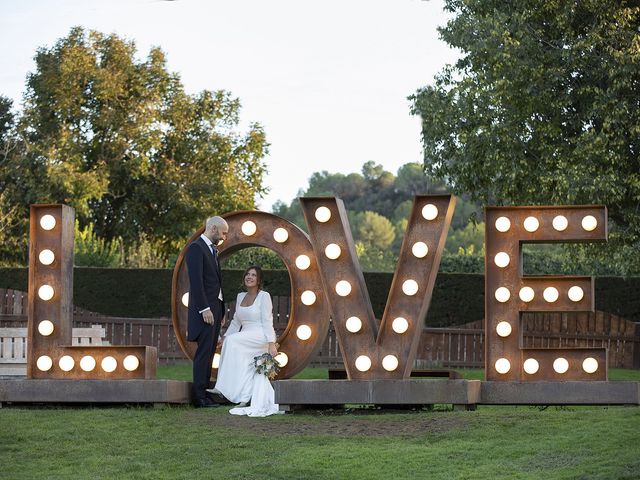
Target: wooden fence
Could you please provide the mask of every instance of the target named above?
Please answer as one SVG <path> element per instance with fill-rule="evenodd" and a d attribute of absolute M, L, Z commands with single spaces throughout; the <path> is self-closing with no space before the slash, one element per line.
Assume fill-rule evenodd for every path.
<path fill-rule="evenodd" d="M 630 321 L 605 312 L 593 313 L 526 313 L 522 315 L 523 348 L 594 347 L 604 347 L 608 349 L 609 367 L 640 368 L 640 323 Z M 178 345 L 170 318 L 141 318 L 109 317 L 74 307 L 74 327 L 89 327 L 96 324 L 104 325 L 106 333 L 105 340 L 114 345 L 147 345 L 157 347 L 159 362 L 168 363 L 187 360 Z M 484 334 L 482 320 L 454 328 L 424 328 L 421 337 L 415 366 L 419 368 L 442 367 L 484 367 Z M 27 321 L 27 296 L 25 292 L 0 288 L 0 327 L 24 327 Z M 342 360 L 335 332 L 330 325 L 326 339 L 311 365 L 332 368 L 342 367 Z M 274 313 L 274 326 L 278 334 L 283 332 L 288 322 L 290 307 L 290 298 L 276 295 L 273 299 Z M 230 303 L 228 318 L 233 314 L 235 306 Z"/>

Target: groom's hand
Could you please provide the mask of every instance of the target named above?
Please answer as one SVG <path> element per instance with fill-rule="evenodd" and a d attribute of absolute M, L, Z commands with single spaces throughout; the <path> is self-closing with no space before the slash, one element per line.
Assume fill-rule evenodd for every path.
<path fill-rule="evenodd" d="M 203 319 L 205 323 L 209 324 L 213 324 L 214 319 L 213 314 L 211 310 L 207 310 L 203 312 L 202 313 Z"/>

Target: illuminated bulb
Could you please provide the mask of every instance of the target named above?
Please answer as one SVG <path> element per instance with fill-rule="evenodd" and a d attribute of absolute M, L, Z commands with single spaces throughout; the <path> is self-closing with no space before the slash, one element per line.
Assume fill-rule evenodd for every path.
<path fill-rule="evenodd" d="M 70 356 L 68 355 L 64 355 L 66 356 L 62 356 L 59 360 L 59 366 L 61 370 L 67 372 L 73 369 L 75 363 L 74 359 Z"/>
<path fill-rule="evenodd" d="M 498 302 L 504 303 L 508 301 L 510 297 L 510 291 L 505 287 L 499 287 L 495 292 L 495 297 Z"/>
<path fill-rule="evenodd" d="M 509 372 L 511 367 L 509 360 L 505 358 L 499 358 L 495 363 L 495 368 L 497 372 L 501 374 L 505 374 Z"/>
<path fill-rule="evenodd" d="M 111 356 L 107 356 L 102 360 L 101 365 L 102 369 L 106 372 L 110 373 L 114 371 L 117 367 L 117 362 L 115 358 Z"/>
<path fill-rule="evenodd" d="M 324 223 L 328 221 L 331 217 L 331 211 L 326 207 L 323 206 L 318 208 L 315 212 L 315 216 L 316 220 L 322 223 Z"/>
<path fill-rule="evenodd" d="M 531 232 L 535 232 L 539 227 L 539 222 L 537 218 L 530 216 L 525 219 L 524 223 L 524 227 L 526 231 Z"/>
<path fill-rule="evenodd" d="M 38 325 L 38 330 L 40 334 L 44 336 L 48 336 L 52 334 L 54 330 L 54 325 L 51 321 L 47 320 L 42 320 Z"/>
<path fill-rule="evenodd" d="M 496 329 L 496 333 L 501 337 L 507 337 L 512 333 L 512 329 L 511 324 L 505 321 L 502 321 L 497 324 Z"/>
<path fill-rule="evenodd" d="M 584 296 L 584 292 L 582 288 L 578 286 L 572 286 L 568 291 L 568 296 L 570 300 L 574 302 L 578 302 L 582 300 Z"/>
<path fill-rule="evenodd" d="M 311 336 L 312 332 L 311 328 L 307 325 L 301 325 L 296 329 L 296 334 L 299 339 L 304 341 L 309 339 Z"/>
<path fill-rule="evenodd" d="M 96 361 L 94 357 L 90 356 L 85 356 L 81 358 L 80 363 L 80 367 L 83 371 L 88 372 L 90 372 L 94 370 L 96 366 Z"/>
<path fill-rule="evenodd" d="M 402 289 L 403 291 L 406 295 L 411 296 L 415 295 L 418 291 L 418 283 L 414 280 L 410 279 L 403 282 Z"/>
<path fill-rule="evenodd" d="M 495 227 L 498 231 L 503 233 L 508 231 L 510 229 L 511 225 L 511 224 L 510 220 L 506 217 L 502 216 L 497 219 L 496 218 Z"/>
<path fill-rule="evenodd" d="M 392 324 L 392 328 L 394 332 L 400 334 L 404 333 L 408 330 L 409 326 L 408 320 L 402 317 L 398 317 L 393 320 Z"/>
<path fill-rule="evenodd" d="M 340 247 L 336 244 L 334 243 L 330 243 L 325 249 L 325 254 L 328 258 L 333 260 L 337 259 L 341 255 L 341 251 Z"/>
<path fill-rule="evenodd" d="M 305 290 L 301 295 L 301 300 L 303 304 L 309 306 L 314 304 L 316 300 L 316 296 L 315 293 L 309 290 Z"/>
<path fill-rule="evenodd" d="M 584 360 L 582 364 L 583 370 L 587 373 L 591 374 L 596 372 L 598 368 L 598 362 L 595 358 L 589 357 Z"/>
<path fill-rule="evenodd" d="M 40 371 L 48 371 L 52 368 L 53 362 L 51 358 L 51 357 L 44 355 L 38 358 L 36 363 L 37 367 Z"/>
<path fill-rule="evenodd" d="M 568 361 L 564 358 L 560 357 L 556 359 L 555 359 L 553 363 L 553 367 L 554 371 L 560 374 L 564 373 L 568 370 L 569 366 L 569 365 Z"/>
<path fill-rule="evenodd" d="M 221 357 L 219 353 L 215 353 L 214 356 L 212 363 L 212 368 L 216 369 L 219 368 L 220 360 Z"/>
<path fill-rule="evenodd" d="M 350 294 L 352 289 L 351 285 L 348 281 L 344 280 L 342 280 L 336 283 L 335 289 L 336 293 L 341 296 L 344 297 Z"/>
<path fill-rule="evenodd" d="M 369 370 L 371 366 L 371 360 L 368 356 L 364 355 L 358 356 L 355 362 L 356 369 L 362 372 L 365 372 Z"/>
<path fill-rule="evenodd" d="M 134 355 L 127 355 L 123 360 L 123 367 L 128 371 L 134 371 L 139 368 L 140 363 L 139 358 Z"/>
<path fill-rule="evenodd" d="M 438 210 L 436 206 L 432 204 L 426 204 L 422 209 L 422 215 L 425 219 L 429 221 L 433 220 L 437 217 L 438 213 Z"/>
<path fill-rule="evenodd" d="M 428 253 L 428 246 L 423 242 L 416 242 L 412 247 L 412 254 L 417 258 L 424 258 Z"/>
<path fill-rule="evenodd" d="M 38 295 L 42 300 L 47 301 L 52 299 L 54 295 L 54 289 L 49 285 L 42 285 L 38 290 Z"/>
<path fill-rule="evenodd" d="M 565 231 L 568 226 L 568 222 L 567 218 L 561 215 L 557 215 L 552 221 L 552 225 L 555 230 L 560 231 Z"/>
<path fill-rule="evenodd" d="M 494 260 L 495 263 L 498 267 L 503 268 L 509 265 L 510 261 L 510 259 L 509 255 L 505 252 L 500 252 L 495 255 Z"/>
<path fill-rule="evenodd" d="M 251 236 L 255 234 L 257 229 L 256 224 L 252 221 L 246 221 L 242 224 L 241 229 L 242 233 L 247 236 Z"/>
<path fill-rule="evenodd" d="M 346 327 L 348 331 L 352 333 L 356 333 L 360 331 L 362 327 L 362 322 L 358 317 L 352 316 L 353 317 L 349 317 L 346 321 Z"/>
<path fill-rule="evenodd" d="M 393 355 L 388 355 L 383 358 L 382 363 L 383 368 L 388 371 L 393 371 L 397 369 L 399 363 L 397 357 Z"/>
<path fill-rule="evenodd" d="M 526 359 L 523 365 L 523 368 L 526 373 L 531 375 L 537 373 L 539 369 L 539 362 L 532 358 Z"/>
<path fill-rule="evenodd" d="M 189 301 L 189 292 L 185 292 L 187 293 L 183 294 L 182 299 L 181 298 L 182 304 L 186 307 L 188 307 Z"/>
<path fill-rule="evenodd" d="M 281 368 L 287 365 L 288 361 L 288 356 L 283 352 L 278 352 L 276 356 L 274 358 Z"/>
<path fill-rule="evenodd" d="M 55 258 L 54 252 L 48 249 L 45 249 L 40 252 L 39 257 L 38 257 L 40 262 L 44 265 L 50 265 L 54 262 Z"/>
<path fill-rule="evenodd" d="M 559 295 L 559 293 L 557 289 L 553 287 L 548 287 L 544 290 L 543 295 L 544 299 L 549 303 L 553 303 L 554 302 L 558 299 Z"/>
<path fill-rule="evenodd" d="M 273 236 L 274 240 L 279 243 L 283 243 L 287 241 L 289 236 L 289 235 L 286 229 L 282 228 L 278 228 L 274 231 Z"/>
<path fill-rule="evenodd" d="M 598 223 L 596 218 L 594 216 L 588 215 L 583 218 L 581 223 L 582 227 L 585 231 L 592 231 L 596 228 Z"/>
<path fill-rule="evenodd" d="M 533 300 L 535 296 L 534 290 L 530 287 L 526 286 L 520 289 L 519 294 L 520 299 L 524 302 L 529 302 Z"/>
<path fill-rule="evenodd" d="M 56 220 L 52 215 L 48 214 L 42 217 L 40 221 L 40 224 L 43 229 L 48 231 L 54 229 L 56 224 Z"/>
<path fill-rule="evenodd" d="M 297 257 L 295 261 L 297 268 L 301 270 L 305 270 L 309 267 L 311 262 L 309 257 L 306 255 L 301 255 Z"/>

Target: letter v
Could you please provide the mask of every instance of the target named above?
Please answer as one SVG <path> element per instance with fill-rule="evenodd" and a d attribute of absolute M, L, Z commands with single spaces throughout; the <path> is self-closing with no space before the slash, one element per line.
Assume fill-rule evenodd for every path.
<path fill-rule="evenodd" d="M 415 197 L 384 313 L 380 325 L 374 316 L 364 277 L 357 258 L 353 239 L 342 200 L 331 197 L 309 197 L 300 199 L 329 305 L 347 374 L 349 379 L 402 379 L 410 376 L 422 330 L 423 320 L 428 309 L 446 238 L 455 206 L 455 198 L 451 195 L 430 195 Z"/>

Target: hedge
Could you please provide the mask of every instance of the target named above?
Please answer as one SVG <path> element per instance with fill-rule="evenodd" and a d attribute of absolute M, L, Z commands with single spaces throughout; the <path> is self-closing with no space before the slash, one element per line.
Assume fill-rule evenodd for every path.
<path fill-rule="evenodd" d="M 172 314 L 170 305 L 172 269 L 118 269 L 75 267 L 74 272 L 74 303 L 81 308 L 111 316 L 134 317 L 168 317 Z M 437 327 L 459 325 L 484 318 L 484 276 L 479 274 L 438 273 L 429 311 L 426 318 L 426 325 Z M 596 296 L 596 309 L 606 311 L 634 321 L 640 321 L 640 277 L 598 277 L 595 282 Z M 379 318 L 384 310 L 393 274 L 365 272 L 364 275 L 372 302 L 374 312 Z M 28 270 L 24 268 L 0 268 L 0 288 L 9 288 L 26 291 L 28 282 Z M 264 271 L 265 283 L 264 288 L 273 295 L 290 295 L 289 275 L 286 270 Z M 223 270 L 225 296 L 231 301 L 240 290 L 242 270 Z"/>

